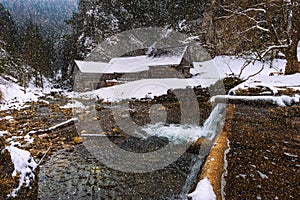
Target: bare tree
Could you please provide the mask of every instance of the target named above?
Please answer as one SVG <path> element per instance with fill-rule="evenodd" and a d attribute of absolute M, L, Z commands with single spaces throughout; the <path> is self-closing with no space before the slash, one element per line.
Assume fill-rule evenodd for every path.
<path fill-rule="evenodd" d="M 234 36 L 239 44 L 237 52 L 244 51 L 255 53 L 260 60 L 264 61 L 270 57 L 271 53 L 276 50 L 282 52 L 285 56 L 287 63 L 285 69 L 285 74 L 292 74 L 300 72 L 300 67 L 297 56 L 297 46 L 300 39 L 300 1 L 284 0 L 263 0 L 259 1 L 232 0 L 228 1 L 214 1 L 214 4 L 219 12 L 214 14 L 214 20 L 216 20 L 218 24 L 227 24 L 227 27 L 222 28 L 236 35 Z"/>

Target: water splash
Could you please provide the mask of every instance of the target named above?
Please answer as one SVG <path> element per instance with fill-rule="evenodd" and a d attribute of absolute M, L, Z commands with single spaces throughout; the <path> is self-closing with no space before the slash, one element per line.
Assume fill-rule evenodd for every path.
<path fill-rule="evenodd" d="M 148 125 L 142 128 L 143 133 L 137 133 L 139 136 L 140 134 L 142 138 L 146 139 L 151 136 L 164 137 L 173 142 L 196 142 L 200 138 L 204 138 L 208 140 L 213 140 L 213 139 L 218 131 L 221 122 L 223 118 L 223 112 L 226 106 L 222 104 L 218 104 L 213 110 L 208 118 L 205 122 L 203 127 L 198 126 L 194 125 L 189 125 L 185 124 L 183 125 L 171 124 L 166 126 L 164 123 L 159 123 Z"/>
<path fill-rule="evenodd" d="M 186 180 L 186 182 L 184 186 L 180 195 L 181 200 L 188 200 L 187 195 L 190 191 L 193 185 L 195 185 L 195 184 L 197 177 L 202 165 L 210 151 L 212 146 L 213 146 L 215 138 L 218 136 L 223 125 L 224 116 L 225 114 L 226 104 L 221 103 L 216 105 L 208 118 L 205 122 L 203 128 L 203 132 L 207 134 L 206 141 L 201 145 L 198 158 L 195 161 L 191 169 L 191 171 Z"/>

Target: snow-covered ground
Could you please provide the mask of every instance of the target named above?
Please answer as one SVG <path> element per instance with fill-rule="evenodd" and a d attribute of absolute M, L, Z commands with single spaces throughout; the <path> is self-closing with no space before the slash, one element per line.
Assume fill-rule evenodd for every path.
<path fill-rule="evenodd" d="M 73 108 L 84 108 L 85 107 L 81 102 L 74 100 L 69 102 L 65 105 L 60 107 L 60 108 L 64 109 Z"/>
<path fill-rule="evenodd" d="M 10 196 L 15 197 L 17 196 L 17 193 L 24 183 L 26 187 L 29 187 L 30 185 L 31 180 L 35 178 L 35 174 L 33 172 L 36 168 L 38 165 L 34 160 L 28 151 L 20 149 L 16 147 L 12 146 L 9 146 L 5 148 L 10 152 L 12 162 L 13 162 L 15 170 L 13 171 L 12 176 L 16 176 L 18 174 L 20 175 L 19 179 L 19 183 L 18 187 L 14 189 L 10 195 Z"/>
<path fill-rule="evenodd" d="M 44 94 L 49 94 L 51 92 L 52 84 L 46 79 L 44 79 L 44 89 L 39 88 L 34 86 L 34 82 L 30 82 L 28 88 L 25 89 L 25 88 L 16 83 L 18 81 L 9 81 L 0 76 L 0 91 L 2 92 L 3 98 L 0 102 L 0 110 L 5 110 L 13 108 L 18 109 L 22 107 L 26 102 L 34 102 L 38 101 L 39 97 L 44 96 L 46 95 Z M 9 78 L 9 79 L 14 80 L 14 78 L 10 77 Z"/>
<path fill-rule="evenodd" d="M 280 89 L 284 89 L 288 88 L 300 91 L 300 73 L 296 73 L 298 74 L 289 75 L 269 76 L 263 75 L 259 75 L 249 79 L 243 83 L 232 89 L 233 94 L 237 89 L 254 88 L 260 86 L 268 88 L 274 93 L 272 94 L 277 94 Z"/>
<path fill-rule="evenodd" d="M 194 68 L 190 69 L 193 77 L 189 79 L 147 79 L 130 82 L 115 86 L 100 89 L 83 93 L 78 93 L 73 96 L 77 98 L 98 99 L 102 99 L 109 102 L 112 101 L 118 101 L 123 99 L 138 98 L 152 98 L 155 96 L 166 94 L 169 89 L 176 89 L 197 86 L 207 87 L 226 77 L 233 76 L 238 77 L 247 81 L 239 86 L 237 87 L 252 87 L 267 86 L 275 91 L 284 87 L 295 89 L 300 91 L 300 74 L 288 75 L 290 76 L 280 75 L 270 76 L 271 73 L 283 71 L 286 63 L 285 60 L 275 59 L 273 62 L 273 67 L 271 68 L 269 63 L 263 63 L 258 61 L 245 65 L 246 59 L 238 58 L 231 56 L 219 56 L 209 61 L 198 63 L 194 63 Z"/>
<path fill-rule="evenodd" d="M 146 79 L 130 82 L 123 84 L 115 86 L 103 88 L 98 89 L 98 90 L 75 94 L 74 97 L 78 98 L 97 99 L 102 99 L 106 101 L 119 101 L 123 99 L 138 98 L 138 99 L 143 98 L 151 98 L 155 96 L 159 96 L 167 93 L 168 89 L 174 89 L 185 88 L 190 85 L 191 87 L 201 85 L 205 87 L 210 85 L 203 79 L 180 79 L 172 78 L 170 79 Z"/>
<path fill-rule="evenodd" d="M 191 72 L 194 76 L 188 79 L 147 79 L 130 82 L 115 86 L 103 88 L 93 91 L 81 93 L 72 93 L 67 95 L 72 98 L 102 99 L 109 102 L 112 101 L 118 101 L 123 99 L 138 98 L 152 98 L 155 96 L 166 94 L 169 89 L 176 89 L 197 86 L 207 87 L 215 83 L 219 80 L 229 76 L 237 76 L 243 79 L 249 79 L 244 83 L 237 87 L 250 87 L 267 86 L 275 91 L 281 88 L 286 87 L 291 88 L 296 90 L 300 90 L 300 74 L 286 76 L 282 75 L 268 76 L 273 72 L 284 71 L 286 61 L 284 60 L 277 59 L 273 61 L 273 68 L 270 68 L 270 63 L 262 63 L 257 61 L 248 65 L 242 70 L 246 60 L 241 58 L 237 58 L 232 56 L 219 56 L 209 61 L 198 63 L 194 63 L 194 68 L 191 69 Z M 3 94 L 3 99 L 0 103 L 0 109 L 3 110 L 10 108 L 20 108 L 25 102 L 32 101 L 37 101 L 39 97 L 43 96 L 51 91 L 51 84 L 45 80 L 45 89 L 36 88 L 31 82 L 25 93 L 25 89 L 14 82 L 5 80 L 4 78 L 0 77 L 0 89 Z M 70 104 L 65 107 L 72 107 L 74 104 Z M 300 57 L 300 47 L 297 51 Z"/>
<path fill-rule="evenodd" d="M 273 62 L 273 67 L 271 68 L 269 62 L 263 63 L 258 61 L 254 62 L 255 63 L 251 62 L 246 65 L 247 61 L 245 59 L 232 56 L 218 56 L 213 59 L 209 61 L 198 63 L 194 63 L 194 68 L 191 69 L 191 73 L 199 77 L 217 77 L 224 78 L 230 76 L 237 76 L 242 79 L 245 79 L 252 75 L 259 73 L 255 76 L 259 76 L 263 75 L 268 76 L 272 72 L 279 72 L 280 70 L 284 71 L 284 68 L 286 64 L 286 60 L 276 59 Z M 242 69 L 244 65 L 244 69 Z"/>
<path fill-rule="evenodd" d="M 219 56 L 213 59 L 213 60 L 201 63 L 196 63 L 195 68 L 192 69 L 192 73 L 198 78 L 208 79 L 211 77 L 217 77 L 224 78 L 230 76 L 236 76 L 247 81 L 241 85 L 246 87 L 249 86 L 250 87 L 256 85 L 263 85 L 275 88 L 279 88 L 286 87 L 295 89 L 300 90 L 300 74 L 288 75 L 280 75 L 270 76 L 271 73 L 278 72 L 282 71 L 283 73 L 286 64 L 286 60 L 275 59 L 273 62 L 273 67 L 271 68 L 269 63 L 264 63 L 256 61 L 255 63 L 251 63 L 244 68 L 244 70 L 241 70 L 243 67 L 246 60 L 241 58 L 237 58 L 230 56 Z M 212 70 L 213 67 L 216 70 Z M 299 53 L 300 55 L 300 48 Z"/>

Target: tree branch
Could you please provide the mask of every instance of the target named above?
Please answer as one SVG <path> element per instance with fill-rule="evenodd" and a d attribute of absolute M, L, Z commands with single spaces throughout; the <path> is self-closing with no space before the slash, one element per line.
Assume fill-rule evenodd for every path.
<path fill-rule="evenodd" d="M 276 45 L 270 46 L 259 56 L 262 58 L 264 58 L 269 51 L 276 49 L 285 49 L 289 47 L 291 45 L 287 44 L 285 45 Z"/>
<path fill-rule="evenodd" d="M 246 81 L 250 79 L 250 78 L 255 76 L 262 72 L 264 69 L 264 62 L 260 70 L 257 72 L 249 76 L 244 80 Z"/>

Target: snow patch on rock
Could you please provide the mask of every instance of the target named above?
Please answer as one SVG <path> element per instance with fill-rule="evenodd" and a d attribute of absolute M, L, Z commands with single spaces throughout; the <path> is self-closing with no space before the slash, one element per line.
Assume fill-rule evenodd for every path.
<path fill-rule="evenodd" d="M 12 162 L 13 162 L 15 168 L 12 174 L 12 176 L 17 176 L 15 175 L 20 174 L 19 184 L 17 188 L 15 188 L 9 196 L 16 197 L 17 193 L 25 183 L 25 187 L 29 187 L 30 185 L 31 180 L 35 178 L 35 176 L 33 172 L 36 168 L 38 166 L 36 162 L 35 162 L 33 158 L 28 151 L 20 149 L 16 147 L 12 146 L 9 146 L 5 148 L 10 152 Z"/>

